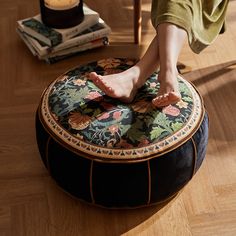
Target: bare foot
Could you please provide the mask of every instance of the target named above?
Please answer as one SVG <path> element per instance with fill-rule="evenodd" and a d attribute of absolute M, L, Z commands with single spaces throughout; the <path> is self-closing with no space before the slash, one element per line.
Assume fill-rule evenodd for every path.
<path fill-rule="evenodd" d="M 181 95 L 179 91 L 179 88 L 177 79 L 178 73 L 176 72 L 173 73 L 169 71 L 165 71 L 165 73 L 162 73 L 160 72 L 158 80 L 160 81 L 160 88 L 158 92 L 157 97 L 152 100 L 153 105 L 157 107 L 163 107 L 168 106 L 168 105 L 177 103 L 181 98 Z"/>
<path fill-rule="evenodd" d="M 128 103 L 132 102 L 135 96 L 138 89 L 142 86 L 145 81 L 141 81 L 140 76 L 140 71 L 138 67 L 134 66 L 127 70 L 117 74 L 112 74 L 103 76 L 99 75 L 95 72 L 91 72 L 89 75 L 89 79 L 107 95 L 111 97 L 116 98 L 124 102 Z"/>

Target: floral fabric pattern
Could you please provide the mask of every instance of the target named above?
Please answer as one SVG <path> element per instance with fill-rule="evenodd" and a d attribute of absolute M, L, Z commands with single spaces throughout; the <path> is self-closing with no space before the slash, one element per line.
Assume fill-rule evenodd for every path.
<path fill-rule="evenodd" d="M 159 88 L 158 73 L 153 73 L 139 90 L 133 102 L 129 104 L 123 103 L 117 99 L 111 98 L 107 96 L 88 79 L 87 77 L 90 72 L 95 71 L 101 75 L 116 73 L 125 70 L 134 64 L 135 60 L 115 58 L 109 58 L 83 65 L 73 69 L 56 80 L 50 91 L 48 99 L 48 106 L 52 117 L 58 125 L 68 132 L 71 136 L 96 147 L 103 147 L 115 149 L 130 149 L 144 147 L 163 141 L 169 138 L 178 139 L 177 133 L 188 126 L 189 120 L 193 115 L 194 99 L 190 84 L 180 77 L 178 79 L 182 100 L 174 105 L 170 105 L 162 109 L 158 109 L 152 106 L 151 100 L 156 96 Z"/>

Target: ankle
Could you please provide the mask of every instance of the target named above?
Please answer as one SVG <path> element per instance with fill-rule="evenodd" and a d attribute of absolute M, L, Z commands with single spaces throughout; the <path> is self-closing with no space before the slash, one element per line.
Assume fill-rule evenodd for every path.
<path fill-rule="evenodd" d="M 140 67 L 136 65 L 134 66 L 127 71 L 129 73 L 128 76 L 130 76 L 132 79 L 133 86 L 137 88 L 140 88 L 145 82 L 143 78 L 142 71 Z"/>
<path fill-rule="evenodd" d="M 166 68 L 160 67 L 160 71 L 159 73 L 161 77 L 164 77 L 172 75 L 177 76 L 178 74 L 178 72 L 177 67 L 168 67 Z"/>
<path fill-rule="evenodd" d="M 177 62 L 174 61 L 176 60 L 169 59 L 165 59 L 163 62 L 161 59 L 160 64 L 160 69 L 167 71 L 174 72 L 176 69 L 177 71 Z"/>

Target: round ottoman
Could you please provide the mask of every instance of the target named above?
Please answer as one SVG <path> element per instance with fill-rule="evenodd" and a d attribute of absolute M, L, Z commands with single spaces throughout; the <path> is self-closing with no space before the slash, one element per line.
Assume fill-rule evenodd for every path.
<path fill-rule="evenodd" d="M 178 80 L 182 100 L 176 104 L 159 109 L 152 106 L 151 99 L 156 96 L 159 86 L 157 79 L 159 73 L 154 73 L 140 89 L 132 103 L 127 104 L 107 96 L 91 82 L 87 78 L 88 73 L 95 71 L 102 75 L 120 72 L 133 65 L 135 61 L 130 59 L 114 58 L 108 58 L 83 65 L 73 69 L 64 74 L 51 83 L 43 93 L 36 115 L 36 129 L 37 141 L 42 160 L 51 176 L 61 188 L 71 195 L 92 204 L 110 208 L 128 208 L 146 206 L 165 202 L 174 196 L 189 182 L 201 165 L 206 153 L 208 134 L 208 119 L 201 96 L 191 84 L 179 76 Z"/>

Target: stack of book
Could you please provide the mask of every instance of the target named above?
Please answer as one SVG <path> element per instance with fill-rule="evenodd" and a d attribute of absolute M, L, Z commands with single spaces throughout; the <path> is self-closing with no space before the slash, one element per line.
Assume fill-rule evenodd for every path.
<path fill-rule="evenodd" d="M 41 15 L 39 14 L 33 17 L 17 21 L 17 32 L 34 56 L 37 56 L 41 60 L 43 60 L 49 63 L 53 63 L 60 60 L 79 53 L 83 51 L 104 46 L 109 44 L 109 39 L 108 37 L 111 31 L 110 27 L 101 19 L 98 13 L 90 8 L 89 8 L 85 3 L 83 7 L 84 13 L 84 19 L 81 23 L 76 26 L 70 28 L 62 29 L 57 29 L 48 27 L 42 23 Z"/>

